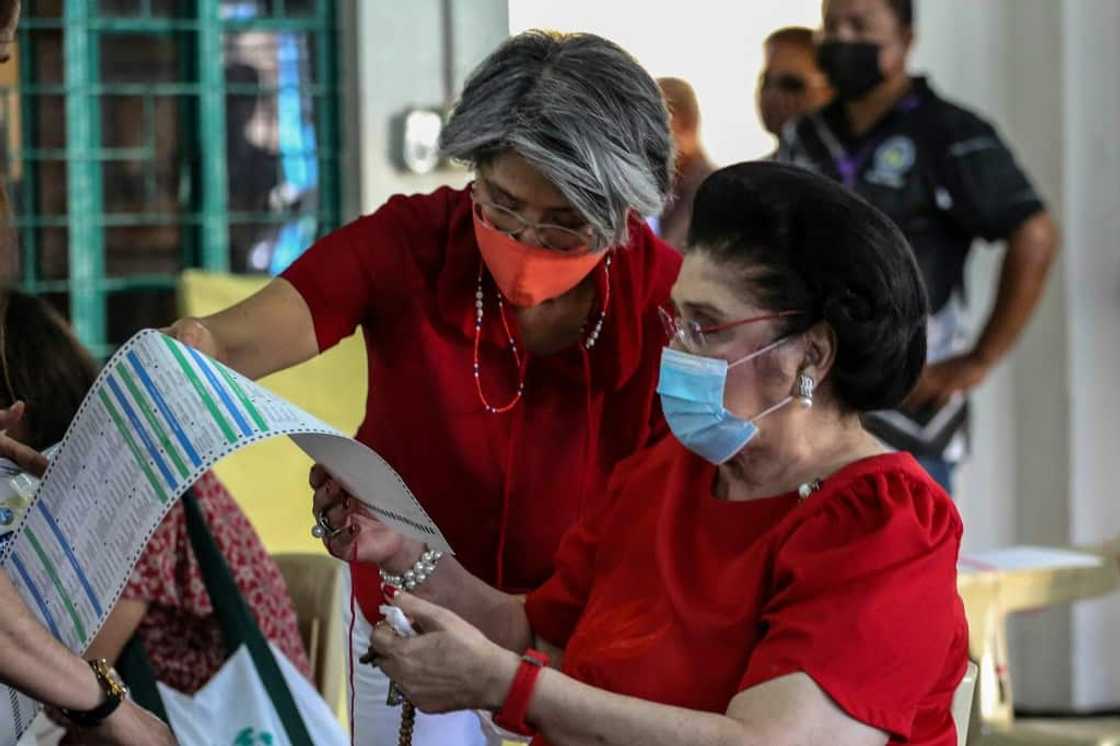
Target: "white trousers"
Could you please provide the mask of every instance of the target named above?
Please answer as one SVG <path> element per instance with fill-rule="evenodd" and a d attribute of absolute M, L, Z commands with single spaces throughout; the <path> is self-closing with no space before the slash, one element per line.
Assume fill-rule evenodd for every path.
<path fill-rule="evenodd" d="M 401 706 L 388 707 L 386 703 L 390 681 L 380 668 L 358 663 L 358 659 L 368 650 L 372 626 L 355 601 L 354 608 L 355 616 L 351 641 L 355 669 L 348 679 L 348 686 L 353 685 L 347 704 L 354 703 L 350 715 L 354 730 L 353 746 L 396 746 L 399 741 Z M 431 716 L 417 711 L 412 741 L 414 746 L 486 746 L 502 742 L 487 736 L 477 715 L 472 710 Z M 350 578 L 348 569 L 344 574 L 343 615 L 345 622 L 345 633 L 349 633 L 351 624 L 350 601 Z M 347 658 L 348 674 L 351 657 L 348 653 Z"/>

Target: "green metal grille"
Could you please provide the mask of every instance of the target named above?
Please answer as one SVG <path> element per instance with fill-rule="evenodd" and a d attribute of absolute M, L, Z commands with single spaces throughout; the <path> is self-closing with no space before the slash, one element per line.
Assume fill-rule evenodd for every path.
<path fill-rule="evenodd" d="M 167 323 L 174 314 L 174 290 L 180 270 L 194 266 L 216 271 L 273 271 L 339 222 L 337 91 L 337 33 L 333 0 L 26 0 L 19 30 L 18 117 L 7 111 L 5 144 L 4 154 L 21 254 L 20 284 L 28 291 L 47 296 L 68 314 L 82 342 L 103 355 L 139 327 Z"/>

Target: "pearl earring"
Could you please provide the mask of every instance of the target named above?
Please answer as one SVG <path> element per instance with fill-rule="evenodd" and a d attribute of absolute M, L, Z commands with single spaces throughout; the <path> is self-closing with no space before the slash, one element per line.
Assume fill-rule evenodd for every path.
<path fill-rule="evenodd" d="M 807 374 L 802 373 L 798 375 L 796 397 L 803 409 L 808 409 L 812 407 L 815 386 L 815 382 L 813 378 Z"/>

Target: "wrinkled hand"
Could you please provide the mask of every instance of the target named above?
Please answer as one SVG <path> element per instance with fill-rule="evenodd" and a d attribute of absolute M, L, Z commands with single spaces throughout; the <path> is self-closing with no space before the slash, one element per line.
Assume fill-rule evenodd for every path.
<path fill-rule="evenodd" d="M 170 326 L 159 330 L 164 334 L 184 344 L 194 348 L 211 358 L 221 361 L 223 357 L 217 341 L 210 330 L 200 318 L 186 317 L 176 321 Z"/>
<path fill-rule="evenodd" d="M 371 653 L 376 656 L 378 666 L 394 681 L 410 702 L 426 714 L 476 708 L 498 710 L 504 702 L 519 664 L 517 655 L 491 642 L 479 630 L 448 610 L 402 591 L 396 594 L 393 601 L 412 621 L 419 634 L 412 638 L 401 638 L 386 624 L 377 624 L 371 636 Z"/>
<path fill-rule="evenodd" d="M 60 746 L 133 746 L 140 744 L 155 746 L 173 746 L 178 743 L 166 724 L 131 701 L 126 699 L 109 718 L 96 728 L 90 729 L 71 728 L 60 742 Z"/>
<path fill-rule="evenodd" d="M 333 556 L 342 560 L 364 562 L 386 566 L 391 572 L 410 567 L 423 552 L 423 545 L 380 522 L 357 500 L 348 494 L 340 484 L 334 480 L 322 466 L 317 464 L 312 467 L 309 478 L 310 485 L 315 491 L 313 501 L 313 520 L 318 520 L 319 512 L 324 511 L 328 524 L 335 529 L 343 529 L 334 535 L 322 537 L 324 545 Z"/>
<path fill-rule="evenodd" d="M 20 468 L 38 478 L 42 477 L 46 470 L 48 463 L 47 459 L 39 452 L 23 444 L 11 437 L 5 432 L 0 432 L 0 457 L 5 458 L 17 464 Z M 23 402 L 17 402 L 11 406 L 0 410 L 0 431 L 4 431 L 15 426 L 21 421 L 26 408 Z"/>
<path fill-rule="evenodd" d="M 932 407 L 939 408 L 945 405 L 955 393 L 966 393 L 981 383 L 986 377 L 990 369 L 987 364 L 974 355 L 969 354 L 951 358 L 926 366 L 915 388 L 903 403 L 903 408 L 909 411 L 916 412 Z"/>

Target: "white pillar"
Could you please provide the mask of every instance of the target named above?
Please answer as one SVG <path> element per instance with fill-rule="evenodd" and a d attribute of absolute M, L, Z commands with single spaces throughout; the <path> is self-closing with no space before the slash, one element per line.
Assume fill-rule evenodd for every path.
<path fill-rule="evenodd" d="M 358 70 L 345 94 L 352 99 L 342 109 L 350 115 L 351 136 L 347 138 L 352 158 L 341 167 L 358 171 L 359 210 L 371 213 L 395 193 L 425 193 L 447 183 L 464 184 L 470 175 L 461 169 L 439 170 L 423 176 L 402 172 L 394 162 L 394 118 L 410 107 L 438 107 L 444 104 L 446 63 L 443 25 L 445 8 L 451 11 L 453 84 L 457 95 L 467 74 L 508 36 L 507 0 L 414 0 L 404 3 L 393 0 L 351 0 L 354 4 L 346 17 L 353 25 L 343 30 L 354 46 L 349 60 Z"/>
<path fill-rule="evenodd" d="M 1072 456 L 1072 530 L 1075 541 L 1096 542 L 1120 533 L 1120 502 L 1115 491 L 1120 468 L 1120 273 L 1120 142 L 1115 131 L 1120 119 L 1120 4 L 1110 0 L 1067 0 L 1063 4 L 1065 134 L 1063 152 L 1066 176 L 1065 231 L 1071 368 L 1072 422 L 1069 450 Z M 1074 704 L 1080 708 L 1115 708 L 1120 702 L 1120 598 L 1115 594 L 1104 600 L 1078 605 L 1074 612 Z"/>

